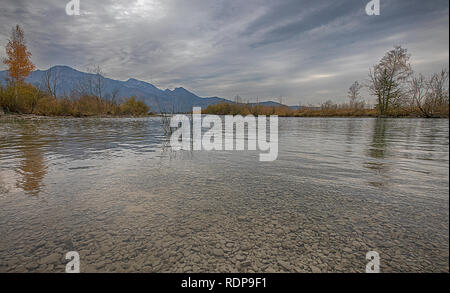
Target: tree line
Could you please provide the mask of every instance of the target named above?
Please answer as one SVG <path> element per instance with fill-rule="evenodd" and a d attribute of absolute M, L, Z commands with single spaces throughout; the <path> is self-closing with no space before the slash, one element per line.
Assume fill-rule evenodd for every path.
<path fill-rule="evenodd" d="M 32 114 L 48 116 L 73 116 L 77 117 L 92 116 L 141 116 L 149 114 L 149 107 L 143 102 L 134 97 L 117 99 L 119 88 L 108 94 L 104 93 L 104 77 L 99 65 L 90 70 L 93 74 L 83 80 L 78 80 L 70 93 L 64 93 L 58 97 L 56 91 L 61 80 L 57 70 L 49 69 L 43 75 L 42 80 L 38 86 L 25 82 L 26 77 L 36 68 L 31 60 L 32 53 L 27 49 L 23 29 L 17 24 L 12 30 L 11 36 L 5 48 L 7 57 L 2 60 L 7 67 L 6 87 L 0 84 L 0 112 L 26 114 Z"/>
<path fill-rule="evenodd" d="M 223 103 L 207 107 L 203 112 L 209 114 L 235 115 L 240 114 L 292 116 L 305 117 L 351 116 L 380 117 L 449 117 L 449 69 L 444 69 L 427 77 L 420 73 L 414 73 L 410 63 L 411 56 L 406 49 L 400 46 L 396 46 L 385 54 L 379 62 L 369 69 L 368 79 L 363 82 L 356 81 L 349 87 L 347 95 L 348 103 L 337 104 L 330 100 L 322 103 L 320 107 L 299 107 L 295 109 L 285 106 L 265 106 L 240 102 L 236 99 L 233 105 Z M 368 107 L 361 96 L 361 91 L 365 88 L 376 100 L 375 108 Z"/>

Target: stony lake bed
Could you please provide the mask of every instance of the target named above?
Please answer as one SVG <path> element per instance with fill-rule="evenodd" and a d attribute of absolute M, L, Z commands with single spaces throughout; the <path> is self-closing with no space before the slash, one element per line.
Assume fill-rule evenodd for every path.
<path fill-rule="evenodd" d="M 302 118 L 279 118 L 279 156 L 275 162 L 258 162 L 258 152 L 208 151 L 171 151 L 166 144 L 159 118 L 36 118 L 0 119 L 0 272 L 65 272 L 65 252 L 78 251 L 83 272 L 365 272 L 367 251 L 378 251 L 381 272 L 449 272 L 449 132 L 447 119 Z"/>

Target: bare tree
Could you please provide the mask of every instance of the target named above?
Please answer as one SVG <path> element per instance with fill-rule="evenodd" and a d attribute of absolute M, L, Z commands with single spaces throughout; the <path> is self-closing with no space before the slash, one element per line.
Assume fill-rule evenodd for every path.
<path fill-rule="evenodd" d="M 100 99 L 104 98 L 103 97 L 104 91 L 105 89 L 104 74 L 100 66 L 98 65 L 91 69 L 91 71 L 94 75 L 92 80 L 93 90 L 94 95 L 95 95 Z"/>
<path fill-rule="evenodd" d="M 356 108 L 358 104 L 358 100 L 360 99 L 360 90 L 362 89 L 362 85 L 357 81 L 355 81 L 350 87 L 348 91 L 348 97 L 350 101 L 350 107 L 355 108 Z"/>
<path fill-rule="evenodd" d="M 94 94 L 93 87 L 93 81 L 91 76 L 87 75 L 83 75 L 82 77 L 77 80 L 72 90 L 75 94 L 79 96 L 88 95 L 92 95 Z"/>
<path fill-rule="evenodd" d="M 436 73 L 431 76 L 429 83 L 430 93 L 431 97 L 430 98 L 435 106 L 445 107 L 449 105 L 449 72 L 447 69 L 443 69 L 440 73 Z"/>
<path fill-rule="evenodd" d="M 423 116 L 427 117 L 431 117 L 430 109 L 425 101 L 429 98 L 430 88 L 429 83 L 423 75 L 421 74 L 412 77 L 410 81 L 410 85 L 409 94 L 411 98 L 411 104 L 419 109 Z"/>
<path fill-rule="evenodd" d="M 238 95 L 236 95 L 234 99 L 234 103 L 238 104 L 242 103 L 242 98 Z"/>
<path fill-rule="evenodd" d="M 412 105 L 416 107 L 424 117 L 433 117 L 436 113 L 445 108 L 448 109 L 449 101 L 449 75 L 448 70 L 443 69 L 441 72 L 433 74 L 428 80 L 421 74 L 412 77 L 410 81 L 409 93 L 411 98 Z"/>
<path fill-rule="evenodd" d="M 57 90 L 59 82 L 60 75 L 58 70 L 54 68 L 50 68 L 43 74 L 41 84 L 41 89 L 46 92 L 50 95 L 55 98 L 57 97 Z"/>
<path fill-rule="evenodd" d="M 120 89 L 119 87 L 116 87 L 112 90 L 111 95 L 111 101 L 115 106 L 117 103 L 117 99 Z"/>
<path fill-rule="evenodd" d="M 397 46 L 392 50 L 386 53 L 385 55 L 378 64 L 373 66 L 369 73 L 369 91 L 378 98 L 377 108 L 381 116 L 385 114 L 393 107 L 399 106 L 405 96 L 405 91 L 404 87 L 405 83 L 412 73 L 411 66 L 409 62 L 411 56 L 407 53 L 407 49 L 402 48 L 401 46 Z"/>
<path fill-rule="evenodd" d="M 77 81 L 72 91 L 79 96 L 87 95 L 96 96 L 100 100 L 105 97 L 105 80 L 104 76 L 103 71 L 99 65 L 92 67 L 88 67 L 87 70 L 90 74 L 85 75 Z M 118 89 L 116 93 L 117 95 Z"/>
<path fill-rule="evenodd" d="M 327 102 L 322 103 L 321 108 L 322 109 L 324 110 L 337 108 L 337 105 L 332 102 L 334 101 L 330 100 L 325 101 Z"/>

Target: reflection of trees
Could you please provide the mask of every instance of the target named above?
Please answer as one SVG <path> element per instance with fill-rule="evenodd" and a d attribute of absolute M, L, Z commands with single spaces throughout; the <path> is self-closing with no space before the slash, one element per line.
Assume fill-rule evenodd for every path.
<path fill-rule="evenodd" d="M 44 178 L 47 172 L 47 168 L 42 147 L 44 146 L 44 143 L 40 141 L 38 132 L 34 126 L 26 125 L 24 127 L 24 131 L 20 139 L 20 157 L 22 160 L 17 171 L 22 177 L 17 184 L 18 187 L 23 189 L 27 193 L 34 196 L 37 196 L 41 190 L 43 178 Z"/>
<path fill-rule="evenodd" d="M 374 130 L 372 136 L 372 141 L 370 145 L 369 153 L 370 157 L 375 158 L 385 158 L 386 152 L 386 132 L 387 124 L 386 120 L 381 118 L 382 119 L 376 119 L 375 121 Z"/>
<path fill-rule="evenodd" d="M 423 119 L 419 125 L 419 126 L 422 131 L 419 136 L 418 139 L 422 144 L 426 145 L 427 150 L 435 150 L 440 144 L 441 143 L 437 140 L 441 134 L 443 129 L 444 129 L 441 124 L 437 124 L 441 121 L 439 120 L 427 120 L 423 121 Z"/>
<path fill-rule="evenodd" d="M 388 124 L 389 122 L 385 119 L 381 118 L 375 120 L 372 136 L 372 140 L 369 145 L 368 157 L 375 159 L 365 163 L 365 167 L 369 169 L 373 170 L 383 177 L 387 176 L 388 167 L 385 163 L 384 160 L 386 156 L 387 146 L 387 141 L 386 143 L 387 135 Z M 377 178 L 382 180 L 380 182 L 375 178 L 369 182 L 370 185 L 378 187 L 384 186 L 388 179 L 389 178 Z"/>
<path fill-rule="evenodd" d="M 346 144 L 347 152 L 351 153 L 352 152 L 352 148 L 357 131 L 357 128 L 360 127 L 361 121 L 355 121 L 354 117 L 349 119 L 347 121 L 346 142 Z"/>

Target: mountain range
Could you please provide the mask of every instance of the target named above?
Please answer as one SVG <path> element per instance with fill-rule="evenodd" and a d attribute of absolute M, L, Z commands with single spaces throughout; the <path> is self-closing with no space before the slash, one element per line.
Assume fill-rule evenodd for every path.
<path fill-rule="evenodd" d="M 73 90 L 89 87 L 89 84 L 97 80 L 101 80 L 101 87 L 102 97 L 107 99 L 128 97 L 135 96 L 146 103 L 150 108 L 152 112 L 160 113 L 161 112 L 191 112 L 193 106 L 205 108 L 209 105 L 224 103 L 232 103 L 232 101 L 218 97 L 200 97 L 182 87 L 178 87 L 172 90 L 168 89 L 162 90 L 147 82 L 131 78 L 125 81 L 110 79 L 97 74 L 84 72 L 79 71 L 68 66 L 62 66 L 58 65 L 45 70 L 38 70 L 34 71 L 27 77 L 26 81 L 38 87 L 42 87 L 46 79 L 52 81 L 56 78 L 56 95 L 59 97 L 70 94 Z M 0 71 L 0 84 L 6 84 L 7 71 Z M 281 106 L 276 102 L 269 101 L 265 102 L 258 103 L 266 106 Z"/>

